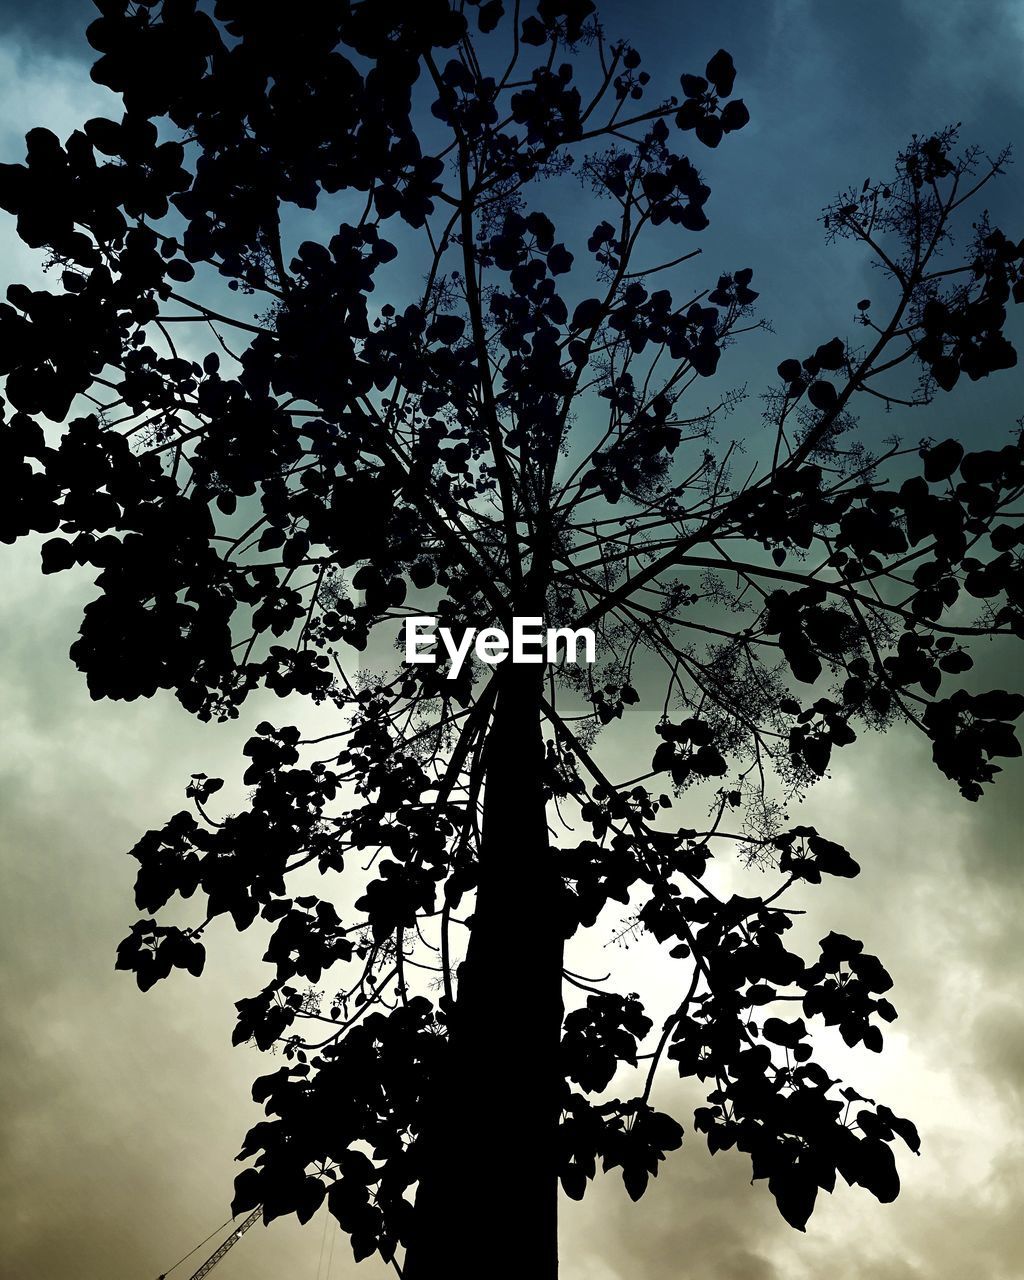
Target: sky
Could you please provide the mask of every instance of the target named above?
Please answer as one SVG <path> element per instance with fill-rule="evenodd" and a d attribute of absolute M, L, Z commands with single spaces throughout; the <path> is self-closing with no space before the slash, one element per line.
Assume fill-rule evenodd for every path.
<path fill-rule="evenodd" d="M 180 807 L 188 774 L 232 775 L 253 724 L 280 704 L 255 699 L 231 726 L 198 725 L 167 695 L 136 704 L 93 703 L 67 656 L 91 584 L 82 576 L 40 577 L 35 545 L 0 548 L 0 868 L 0 1203 L 0 1276 L 5 1280 L 137 1280 L 159 1274 L 226 1217 L 241 1135 L 260 1115 L 248 1097 L 252 1078 L 278 1065 L 247 1048 L 230 1048 L 234 1001 L 260 986 L 258 939 L 221 934 L 199 983 L 182 974 L 144 996 L 113 965 L 114 947 L 136 915 L 130 891 L 135 867 L 124 855 L 141 833 Z M 905 1190 L 892 1206 L 845 1186 L 820 1201 L 806 1236 L 792 1232 L 735 1152 L 712 1157 L 692 1131 L 637 1206 L 613 1175 L 563 1212 L 562 1264 L 565 1280 L 808 1280 L 832 1273 L 846 1280 L 1019 1280 L 1024 1268 L 1019 1206 L 1024 1198 L 1024 1012 L 1018 992 L 1024 958 L 1023 771 L 1011 767 L 979 806 L 968 805 L 932 767 L 926 742 L 897 730 L 844 750 L 834 775 L 805 802 L 806 819 L 848 846 L 864 867 L 859 880 L 809 890 L 810 938 L 834 928 L 861 938 L 891 969 L 900 1016 L 881 1056 L 854 1054 L 844 1068 L 861 1089 L 917 1121 L 923 1154 L 899 1156 Z M 705 250 L 715 268 L 751 265 L 772 330 L 747 347 L 732 376 L 755 385 L 782 359 L 850 329 L 851 304 L 872 282 L 858 254 L 824 246 L 816 215 L 839 187 L 882 172 L 908 135 L 962 120 L 964 137 L 992 150 L 1024 139 L 1020 73 L 1024 51 L 1024 3 L 959 0 L 722 0 L 716 5 L 612 2 L 601 7 L 609 32 L 627 34 L 671 93 L 679 71 L 698 71 L 720 45 L 732 51 L 753 123 L 719 150 L 697 158 L 713 191 Z M 37 6 L 0 0 L 0 162 L 22 160 L 24 130 L 41 123 L 64 135 L 90 116 L 115 112 L 110 96 L 87 78 L 91 52 L 80 34 L 94 11 L 80 0 Z M 289 1222 L 254 1228 L 217 1270 L 218 1280 L 390 1275 L 373 1261 L 354 1268 L 346 1242 L 321 1214 L 304 1230 Z M 940 435 L 942 421 L 968 438 L 993 439 L 1020 414 L 1021 375 L 1015 372 L 972 387 L 893 430 Z M 0 281 L 40 279 L 36 261 L 0 214 Z M 991 199 L 995 220 L 1024 206 L 1020 171 L 1011 169 Z M 992 684 L 1020 679 L 1020 657 L 992 646 L 983 663 Z M 694 1098 L 669 1081 L 661 1104 L 682 1116 Z M 611 956 L 630 975 L 646 963 L 642 952 Z M 627 729 L 614 744 L 625 767 L 635 745 Z"/>

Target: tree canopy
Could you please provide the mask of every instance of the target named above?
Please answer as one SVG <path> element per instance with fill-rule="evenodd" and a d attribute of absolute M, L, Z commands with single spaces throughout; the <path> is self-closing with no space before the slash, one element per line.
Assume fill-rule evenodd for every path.
<path fill-rule="evenodd" d="M 889 1201 L 900 1189 L 893 1144 L 920 1145 L 913 1123 L 834 1079 L 814 1055 L 813 1022 L 875 1053 L 896 1013 L 884 964 L 835 930 L 807 957 L 787 945 L 794 907 L 823 876 L 855 877 L 854 856 L 786 810 L 860 734 L 904 722 L 930 738 L 936 767 L 973 801 L 1018 747 L 1019 693 L 971 684 L 975 640 L 1024 635 L 1020 431 L 995 450 L 927 436 L 910 411 L 1016 363 L 1006 312 L 1024 297 L 1024 246 L 988 222 L 978 196 L 1006 163 L 944 130 L 910 140 L 885 180 L 854 185 L 823 211 L 826 236 L 856 242 L 877 266 L 877 297 L 849 301 L 850 331 L 793 354 L 766 377 L 759 411 L 726 381 L 733 347 L 762 326 L 751 267 L 703 261 L 710 193 L 696 162 L 750 120 L 724 49 L 661 97 L 635 48 L 605 32 L 590 0 L 316 3 L 97 0 L 94 79 L 123 97 L 123 117 L 90 119 L 64 141 L 42 128 L 28 133 L 26 163 L 0 165 L 0 203 L 53 274 L 52 289 L 11 286 L 0 312 L 2 540 L 42 533 L 43 572 L 91 566 L 97 589 L 70 653 L 96 698 L 133 699 L 168 690 L 201 719 L 236 717 L 256 690 L 294 700 L 297 724 L 257 723 L 239 789 L 195 774 L 185 808 L 136 844 L 138 921 L 117 951 L 144 991 L 177 968 L 199 975 L 216 922 L 268 926 L 268 984 L 239 1003 L 235 1041 L 283 1051 L 285 1063 L 254 1085 L 268 1116 L 246 1136 L 234 1207 L 309 1218 L 326 1200 L 360 1258 L 378 1252 L 410 1277 L 470 1275 L 501 1232 L 493 1274 L 556 1274 L 556 1185 L 580 1199 L 599 1168 L 617 1169 L 634 1200 L 683 1138 L 682 1124 L 652 1101 L 666 1072 L 707 1085 L 693 1122 L 713 1153 L 737 1147 L 798 1229 L 839 1176 Z M 505 627 L 523 615 L 597 632 L 597 664 L 407 665 L 395 645 L 403 619 L 429 613 L 451 629 Z M 679 1005 L 656 1029 L 642 1000 L 566 967 L 583 937 L 643 933 L 663 945 Z M 629 718 L 648 727 L 650 747 L 625 781 L 611 775 L 602 742 Z M 715 859 L 760 867 L 747 895 L 717 889 Z M 202 904 L 189 926 L 173 907 L 198 895 Z M 884 440 L 875 418 L 885 410 L 900 427 Z"/>

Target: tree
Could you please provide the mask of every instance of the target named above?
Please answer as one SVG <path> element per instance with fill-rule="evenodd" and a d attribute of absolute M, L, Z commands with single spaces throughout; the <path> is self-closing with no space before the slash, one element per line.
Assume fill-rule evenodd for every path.
<path fill-rule="evenodd" d="M 1004 330 L 1009 301 L 1024 298 L 1024 248 L 970 210 L 1008 157 L 961 149 L 954 129 L 911 140 L 888 180 L 844 192 L 822 215 L 827 234 L 860 242 L 879 268 L 879 300 L 857 302 L 854 333 L 783 362 L 765 397 L 761 433 L 723 437 L 736 395 L 690 409 L 738 337 L 757 327 L 750 268 L 705 274 L 690 239 L 706 229 L 709 190 L 680 146 L 716 147 L 749 120 L 727 51 L 680 80 L 681 96 L 654 99 L 637 50 L 607 38 L 588 0 L 416 2 L 253 4 L 98 0 L 93 78 L 124 96 L 122 120 L 91 119 L 65 141 L 31 130 L 25 164 L 0 166 L 0 202 L 60 279 L 53 292 L 13 286 L 0 310 L 4 540 L 41 533 L 43 572 L 93 565 L 98 589 L 71 652 L 96 698 L 132 699 L 166 689 L 201 719 L 234 717 L 255 689 L 307 702 L 302 728 L 260 722 L 246 747 L 245 798 L 217 819 L 209 811 L 223 780 L 194 775 L 185 809 L 137 843 L 139 920 L 117 952 L 144 990 L 177 968 L 201 974 L 210 924 L 269 922 L 269 984 L 239 1005 L 235 1041 L 283 1048 L 285 1064 L 254 1086 L 270 1117 L 246 1137 L 234 1207 L 309 1218 L 326 1199 L 360 1258 L 378 1251 L 407 1277 L 557 1274 L 557 1186 L 578 1199 L 602 1163 L 636 1200 L 684 1130 L 651 1102 L 660 1067 L 707 1083 L 695 1124 L 713 1152 L 738 1147 L 797 1229 L 839 1174 L 885 1201 L 898 1194 L 894 1139 L 918 1149 L 914 1124 L 836 1082 L 814 1057 L 807 1020 L 837 1027 L 846 1043 L 880 1051 L 891 977 L 857 940 L 829 931 L 810 960 L 786 946 L 794 892 L 859 868 L 845 848 L 787 817 L 786 802 L 829 771 L 835 749 L 904 721 L 930 738 L 937 767 L 974 801 L 1017 745 L 1018 692 L 971 690 L 972 639 L 1024 635 L 1021 439 L 969 453 L 958 440 L 880 441 L 855 408 L 908 410 L 1017 362 Z M 429 612 L 454 631 L 531 619 L 598 632 L 598 663 L 405 664 L 391 649 L 404 619 Z M 656 1033 L 641 1001 L 567 969 L 565 944 L 610 927 L 649 934 L 677 961 L 679 1005 Z M 598 733 L 629 714 L 652 725 L 652 755 L 627 782 L 608 777 Z M 767 893 L 717 895 L 705 875 L 716 850 L 771 873 Z M 204 904 L 191 929 L 157 922 L 152 913 L 200 891 Z M 565 844 L 557 832 L 566 812 L 588 836 Z M 573 208 L 558 229 L 540 201 Z"/>

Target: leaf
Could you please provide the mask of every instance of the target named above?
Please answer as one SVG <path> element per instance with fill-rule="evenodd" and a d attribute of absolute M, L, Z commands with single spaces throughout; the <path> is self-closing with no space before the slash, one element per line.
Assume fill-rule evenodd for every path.
<path fill-rule="evenodd" d="M 936 483 L 950 478 L 958 468 L 964 455 L 964 448 L 957 440 L 950 439 L 922 452 L 925 479 L 931 483 Z"/>
<path fill-rule="evenodd" d="M 176 282 L 187 283 L 195 277 L 195 269 L 190 263 L 182 259 L 173 259 L 165 265 L 165 272 L 168 277 Z"/>
<path fill-rule="evenodd" d="M 833 371 L 842 369 L 846 360 L 846 350 L 845 345 L 841 338 L 837 337 L 819 346 L 815 352 L 815 360 L 822 369 Z"/>
<path fill-rule="evenodd" d="M 523 21 L 521 29 L 521 39 L 522 43 L 533 46 L 542 46 L 548 42 L 548 34 L 544 24 L 531 15 Z"/>
<path fill-rule="evenodd" d="M 958 361 L 952 357 L 942 357 L 934 362 L 931 367 L 932 376 L 939 387 L 948 392 L 954 388 L 960 376 L 960 367 Z"/>
<path fill-rule="evenodd" d="M 810 403 L 816 408 L 823 411 L 829 410 L 835 406 L 838 398 L 835 386 L 831 383 L 820 380 L 811 384 L 807 390 L 807 397 Z"/>
<path fill-rule="evenodd" d="M 818 1190 L 816 1182 L 798 1168 L 773 1174 L 769 1178 L 768 1185 L 782 1216 L 789 1225 L 802 1232 L 806 1230 L 806 1225 L 813 1211 Z"/>
<path fill-rule="evenodd" d="M 829 764 L 831 753 L 831 742 L 826 738 L 811 735 L 804 739 L 803 748 L 803 755 L 805 760 L 814 773 L 820 777 L 824 774 Z"/>
<path fill-rule="evenodd" d="M 547 263 L 549 271 L 554 275 L 564 274 L 570 271 L 574 259 L 572 253 L 562 244 L 555 244 L 547 255 Z"/>
<path fill-rule="evenodd" d="M 588 298 L 578 304 L 572 316 L 571 327 L 574 331 L 593 329 L 600 321 L 604 313 L 604 306 L 599 298 Z"/>
<path fill-rule="evenodd" d="M 911 1121 L 897 1116 L 887 1107 L 879 1105 L 876 1112 L 915 1154 L 920 1152 L 921 1143 L 917 1128 Z"/>
<path fill-rule="evenodd" d="M 232 1216 L 248 1212 L 260 1204 L 262 1196 L 260 1171 L 249 1167 L 236 1176 L 234 1183 L 234 1196 L 231 1206 Z"/>
<path fill-rule="evenodd" d="M 806 1034 L 806 1026 L 800 1018 L 789 1024 L 781 1019 L 773 1017 L 766 1020 L 762 1029 L 764 1037 L 772 1043 L 789 1048 L 795 1047 Z"/>
<path fill-rule="evenodd" d="M 204 945 L 198 941 L 191 941 L 184 959 L 184 966 L 191 975 L 197 977 L 201 976 L 205 965 L 206 953 Z"/>
<path fill-rule="evenodd" d="M 478 26 L 481 33 L 487 34 L 495 30 L 505 13 L 504 5 L 501 0 L 487 0 L 487 2 L 481 5 L 478 14 Z"/>
<path fill-rule="evenodd" d="M 627 1193 L 632 1201 L 637 1202 L 643 1195 L 647 1187 L 649 1179 L 649 1172 L 644 1166 L 637 1164 L 628 1164 L 622 1168 L 622 1177 Z"/>
<path fill-rule="evenodd" d="M 725 49 L 719 49 L 712 57 L 706 66 L 705 73 L 708 79 L 714 86 L 716 93 L 723 97 L 727 97 L 732 93 L 736 72 L 731 55 Z"/>
<path fill-rule="evenodd" d="M 776 988 L 763 983 L 758 983 L 749 987 L 746 993 L 746 997 L 749 1002 L 754 1005 L 762 1005 L 771 1003 L 777 996 Z"/>
<path fill-rule="evenodd" d="M 858 1143 L 858 1183 L 873 1194 L 882 1203 L 891 1203 L 897 1198 L 900 1188 L 900 1181 L 893 1153 L 890 1146 L 879 1138 L 865 1137 Z"/>
<path fill-rule="evenodd" d="M 75 555 L 73 545 L 64 538 L 53 538 L 43 544 L 40 550 L 42 565 L 42 573 L 48 574 L 65 570 L 75 565 Z"/>
<path fill-rule="evenodd" d="M 697 139 L 710 148 L 717 148 L 722 139 L 724 131 L 721 121 L 713 116 L 706 116 L 697 122 L 695 129 Z"/>
<path fill-rule="evenodd" d="M 862 1041 L 865 1047 L 873 1052 L 880 1053 L 883 1048 L 883 1038 L 881 1030 L 876 1026 L 867 1026 L 863 1032 Z"/>
<path fill-rule="evenodd" d="M 721 115 L 721 120 L 723 129 L 726 133 L 742 129 L 750 120 L 749 111 L 742 99 L 735 99 L 724 106 Z"/>
<path fill-rule="evenodd" d="M 310 1221 L 322 1204 L 327 1192 L 327 1187 L 319 1178 L 310 1176 L 304 1180 L 295 1212 L 300 1225 Z"/>

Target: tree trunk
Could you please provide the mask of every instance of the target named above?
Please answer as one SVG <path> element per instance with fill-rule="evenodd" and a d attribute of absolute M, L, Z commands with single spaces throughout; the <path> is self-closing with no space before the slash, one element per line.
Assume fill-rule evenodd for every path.
<path fill-rule="evenodd" d="M 466 1280 L 470 1277 L 517 1277 L 523 1280 L 553 1280 L 557 1275 L 557 1136 L 560 1082 L 558 1052 L 562 1016 L 561 981 L 563 940 L 557 910 L 557 882 L 549 846 L 542 781 L 543 757 L 540 710 L 542 666 L 513 666 L 509 661 L 500 670 L 501 682 L 485 749 L 486 779 L 484 787 L 479 887 L 466 959 L 461 967 L 450 1044 L 449 1068 L 425 1142 L 425 1160 L 415 1205 L 415 1236 L 404 1263 L 405 1280 Z"/>

